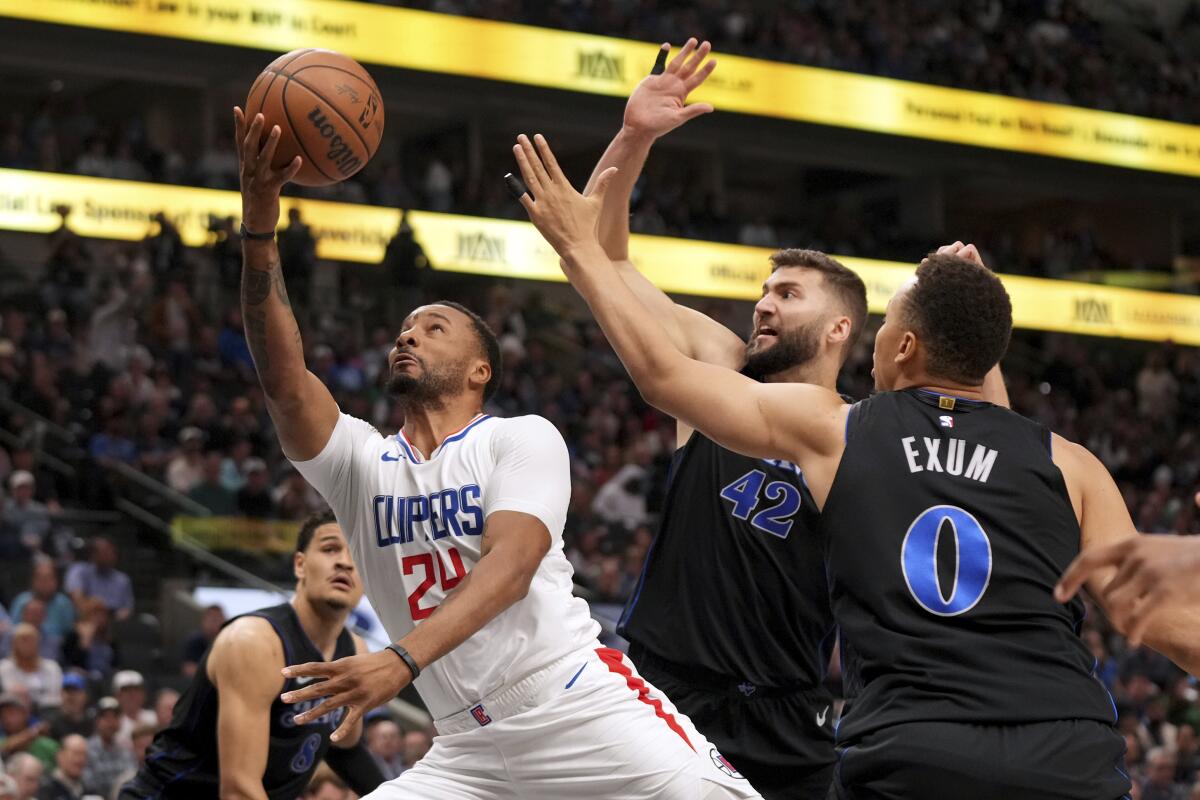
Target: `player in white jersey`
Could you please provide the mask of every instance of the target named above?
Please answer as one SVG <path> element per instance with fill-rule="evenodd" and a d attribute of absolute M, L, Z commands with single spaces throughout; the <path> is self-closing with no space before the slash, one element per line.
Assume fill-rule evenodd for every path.
<path fill-rule="evenodd" d="M 389 358 L 389 390 L 406 411 L 403 431 L 387 439 L 361 420 L 342 414 L 327 388 L 305 366 L 299 330 L 288 301 L 273 235 L 279 214 L 279 189 L 299 168 L 299 159 L 281 171 L 270 167 L 280 130 L 274 127 L 264 141 L 262 115 L 248 123 L 235 109 L 243 198 L 242 308 L 248 342 L 284 452 L 328 501 L 347 536 L 366 591 L 395 644 L 381 652 L 285 669 L 286 677 L 325 679 L 283 695 L 284 702 L 323 701 L 295 717 L 300 724 L 343 706 L 348 709 L 334 742 L 367 711 L 393 697 L 412 680 L 433 715 L 439 735 L 423 761 L 369 796 L 381 800 L 444 798 L 751 798 L 760 797 L 663 694 L 643 681 L 621 652 L 600 646 L 585 602 L 571 596 L 572 570 L 562 551 L 562 533 L 570 492 L 568 455 L 560 433 L 542 417 L 494 418 L 480 413 L 500 375 L 499 345 L 484 321 L 464 307 L 446 302 L 418 308 L 404 321 Z"/>

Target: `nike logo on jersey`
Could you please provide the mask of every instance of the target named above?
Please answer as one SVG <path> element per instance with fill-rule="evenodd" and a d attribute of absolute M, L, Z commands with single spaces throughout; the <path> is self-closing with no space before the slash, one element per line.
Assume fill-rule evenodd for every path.
<path fill-rule="evenodd" d="M 827 713 L 829 709 L 828 704 L 823 710 L 816 715 L 816 722 L 819 727 L 824 725 L 827 717 Z"/>
<path fill-rule="evenodd" d="M 386 453 L 382 454 L 381 460 L 385 462 L 396 462 L 400 461 L 404 458 L 398 454 Z"/>

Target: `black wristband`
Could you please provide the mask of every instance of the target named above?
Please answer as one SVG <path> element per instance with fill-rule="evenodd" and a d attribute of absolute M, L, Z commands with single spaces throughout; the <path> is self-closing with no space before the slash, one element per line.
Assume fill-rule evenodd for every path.
<path fill-rule="evenodd" d="M 421 671 L 415 660 L 404 647 L 396 643 L 391 643 L 386 648 L 394 653 L 405 663 L 412 673 L 412 679 L 414 680 L 419 676 Z"/>
<path fill-rule="evenodd" d="M 249 231 L 243 222 L 240 226 L 240 235 L 244 238 L 252 240 L 261 241 L 273 240 L 276 234 L 274 230 L 268 232 L 258 233 Z"/>

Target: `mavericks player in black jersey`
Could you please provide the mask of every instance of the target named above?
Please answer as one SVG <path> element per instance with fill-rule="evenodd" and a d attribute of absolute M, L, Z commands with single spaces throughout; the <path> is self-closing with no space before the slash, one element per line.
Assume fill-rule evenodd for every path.
<path fill-rule="evenodd" d="M 636 589 L 617 628 L 630 642 L 629 655 L 640 673 L 665 692 L 719 750 L 767 798 L 824 798 L 834 763 L 832 700 L 823 683 L 835 635 L 817 526 L 817 509 L 799 469 L 786 461 L 751 458 L 726 449 L 680 422 L 663 518 Z M 678 305 L 639 273 L 628 257 L 630 195 L 653 142 L 687 120 L 713 109 L 702 104 L 684 106 L 687 94 L 703 82 L 716 62 L 705 62 L 710 46 L 692 39 L 663 71 L 642 81 L 627 102 L 623 126 L 595 170 L 596 175 L 615 165 L 620 171 L 608 190 L 600 223 L 601 240 L 629 286 L 664 324 L 674 344 L 689 356 L 743 372 L 757 380 L 810 382 L 835 390 L 839 370 L 862 329 L 867 313 L 866 287 L 856 274 L 823 253 L 792 248 L 771 256 L 772 271 L 756 307 L 749 342 L 697 311 Z"/>
<path fill-rule="evenodd" d="M 1059 575 L 1085 543 L 1137 536 L 1113 479 L 1092 454 L 1018 415 L 983 401 L 983 381 L 1007 349 L 1012 323 L 1010 300 L 998 278 L 977 264 L 955 256 L 931 255 L 893 296 L 875 343 L 874 370 L 878 394 L 851 407 L 826 388 L 805 384 L 767 384 L 684 356 L 624 283 L 596 238 L 596 222 L 611 172 L 601 176 L 589 197 L 574 192 L 541 138 L 518 159 L 536 198 L 521 197 L 531 219 L 563 259 L 564 271 L 585 299 L 646 399 L 738 452 L 798 463 L 821 511 L 834 616 L 854 653 L 846 666 L 854 694 L 836 731 L 841 754 L 830 796 L 843 799 L 923 798 L 1116 800 L 1129 792 L 1111 698 L 1092 673 L 1095 661 L 1077 635 L 1084 608 L 1078 600 L 1064 607 L 1052 595 Z M 1144 640 L 1189 669 L 1200 667 L 1200 642 L 1194 619 L 1151 622 Z M 1089 581 L 1089 590 L 1103 606 L 1111 568 Z"/>
<path fill-rule="evenodd" d="M 200 663 L 190 686 L 177 703 L 171 724 L 154 738 L 139 774 L 120 791 L 121 800 L 203 800 L 207 798 L 268 798 L 272 800 L 293 800 L 300 795 L 330 746 L 330 735 L 341 721 L 342 709 L 305 725 L 295 725 L 293 718 L 305 709 L 280 701 L 280 694 L 297 686 L 296 679 L 284 680 L 280 671 L 288 665 L 342 658 L 363 651 L 363 644 L 346 629 L 347 618 L 363 594 L 344 536 L 330 511 L 311 516 L 301 527 L 295 550 L 296 594 L 291 602 L 241 615 L 225 625 Z M 358 760 L 352 780 L 358 792 L 369 791 L 383 780 L 370 758 Z M 361 729 L 337 744 L 339 748 L 355 747 Z"/>

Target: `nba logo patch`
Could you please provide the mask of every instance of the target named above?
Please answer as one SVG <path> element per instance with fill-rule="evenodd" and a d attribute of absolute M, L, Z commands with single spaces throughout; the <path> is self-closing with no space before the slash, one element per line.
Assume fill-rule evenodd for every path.
<path fill-rule="evenodd" d="M 721 754 L 714 747 L 710 751 L 710 757 L 715 766 L 722 772 L 732 778 L 744 780 L 744 776 L 740 774 L 728 759 Z"/>
<path fill-rule="evenodd" d="M 942 427 L 953 428 L 954 426 L 954 417 L 947 415 L 943 415 L 938 418 Z"/>
<path fill-rule="evenodd" d="M 474 707 L 470 709 L 470 713 L 480 726 L 485 726 L 493 722 L 484 709 L 481 703 Z"/>

